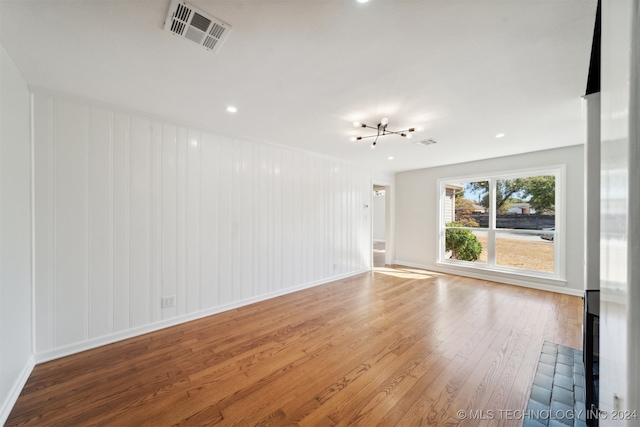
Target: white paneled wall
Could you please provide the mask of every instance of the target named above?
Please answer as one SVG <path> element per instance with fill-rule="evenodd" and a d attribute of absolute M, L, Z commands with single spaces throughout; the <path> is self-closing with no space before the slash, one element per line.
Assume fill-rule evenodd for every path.
<path fill-rule="evenodd" d="M 370 203 L 371 173 L 339 162 L 265 144 L 221 136 L 188 127 L 50 93 L 34 93 L 36 328 L 38 360 L 45 360 L 132 335 L 370 269 Z M 161 308 L 161 297 L 175 296 L 176 304 L 170 308 Z"/>

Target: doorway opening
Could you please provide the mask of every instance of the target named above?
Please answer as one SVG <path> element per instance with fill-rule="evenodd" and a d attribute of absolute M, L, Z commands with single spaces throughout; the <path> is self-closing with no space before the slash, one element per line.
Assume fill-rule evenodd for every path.
<path fill-rule="evenodd" d="M 385 186 L 374 184 L 372 198 L 372 244 L 373 252 L 372 256 L 373 260 L 373 269 L 377 268 L 384 267 L 386 263 L 386 255 L 387 236 L 388 204 L 386 199 L 387 195 L 387 190 Z"/>

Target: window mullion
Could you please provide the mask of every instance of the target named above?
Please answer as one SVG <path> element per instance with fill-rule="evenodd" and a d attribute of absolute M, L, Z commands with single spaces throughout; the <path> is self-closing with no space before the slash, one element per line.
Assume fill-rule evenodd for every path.
<path fill-rule="evenodd" d="M 495 240 L 496 231 L 495 233 L 496 223 L 496 180 L 493 178 L 489 178 L 489 218 L 487 238 L 487 247 L 488 251 L 487 258 L 487 264 L 490 266 L 496 266 L 496 249 Z"/>

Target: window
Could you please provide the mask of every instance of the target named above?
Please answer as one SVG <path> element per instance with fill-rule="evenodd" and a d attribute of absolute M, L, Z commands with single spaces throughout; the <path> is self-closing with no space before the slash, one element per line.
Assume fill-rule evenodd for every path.
<path fill-rule="evenodd" d="M 562 233 L 562 205 L 564 166 L 549 169 L 514 173 L 503 173 L 475 178 L 458 178 L 440 180 L 441 209 L 440 216 L 440 262 L 465 267 L 496 270 L 512 273 L 562 279 L 564 275 L 561 253 Z"/>

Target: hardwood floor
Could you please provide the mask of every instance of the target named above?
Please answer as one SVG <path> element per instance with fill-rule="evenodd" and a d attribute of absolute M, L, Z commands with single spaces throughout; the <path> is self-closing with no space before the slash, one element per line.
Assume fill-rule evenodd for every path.
<path fill-rule="evenodd" d="M 524 410 L 543 340 L 577 348 L 581 348 L 582 298 L 396 266 L 378 267 L 375 271 L 248 306 L 36 366 L 8 420 L 6 425 L 210 425 L 391 426 L 522 425 L 518 417 L 499 416 L 499 410 Z M 461 410 L 494 410 L 494 419 L 461 420 L 456 413 Z"/>

